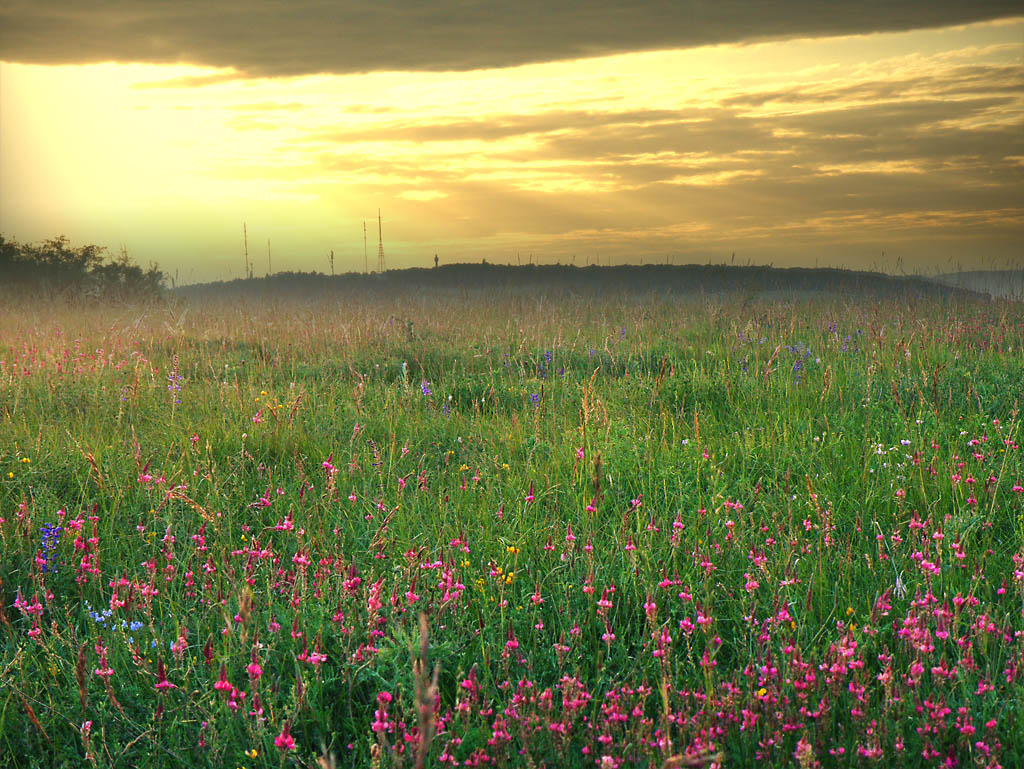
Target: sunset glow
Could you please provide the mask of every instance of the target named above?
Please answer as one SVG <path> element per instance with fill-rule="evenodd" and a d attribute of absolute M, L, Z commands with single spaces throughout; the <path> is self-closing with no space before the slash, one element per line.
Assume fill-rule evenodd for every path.
<path fill-rule="evenodd" d="M 428 266 L 437 252 L 444 261 L 553 262 L 723 261 L 735 252 L 741 263 L 842 265 L 861 268 L 921 270 L 1006 266 L 1019 258 L 1024 224 L 1024 76 L 1022 72 L 1023 18 L 945 28 L 660 50 L 460 72 L 405 71 L 254 77 L 228 69 L 186 65 L 111 63 L 68 65 L 0 63 L 0 232 L 26 242 L 64 233 L 74 241 L 125 247 L 142 264 L 154 259 L 183 283 L 242 275 L 242 223 L 247 223 L 250 256 L 262 275 L 270 239 L 274 270 L 328 270 L 327 253 L 335 250 L 337 271 L 364 269 L 363 228 L 381 208 L 388 267 Z M 376 256 L 375 221 L 369 253 Z"/>

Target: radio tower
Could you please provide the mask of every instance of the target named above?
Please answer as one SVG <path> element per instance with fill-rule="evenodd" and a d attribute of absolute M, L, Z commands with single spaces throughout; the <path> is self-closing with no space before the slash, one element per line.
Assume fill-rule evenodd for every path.
<path fill-rule="evenodd" d="M 379 236 L 378 259 L 378 273 L 385 273 L 385 259 L 382 239 L 381 218 L 380 209 L 378 209 L 378 224 Z"/>

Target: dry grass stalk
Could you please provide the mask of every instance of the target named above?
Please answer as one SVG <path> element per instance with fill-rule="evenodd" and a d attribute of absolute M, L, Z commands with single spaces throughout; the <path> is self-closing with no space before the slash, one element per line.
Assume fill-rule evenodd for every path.
<path fill-rule="evenodd" d="M 713 764 L 719 767 L 724 759 L 724 752 L 708 752 L 700 754 L 687 756 L 683 755 L 671 756 L 662 764 L 661 769 L 680 769 L 684 767 L 703 767 Z"/>
<path fill-rule="evenodd" d="M 435 730 L 435 705 L 438 691 L 437 687 L 440 670 L 440 663 L 435 664 L 432 675 L 428 678 L 426 668 L 429 649 L 429 628 L 425 613 L 421 612 L 419 618 L 420 641 L 418 658 L 412 660 L 415 688 L 415 701 L 418 718 L 418 731 L 419 739 L 417 743 L 415 769 L 423 769 L 426 765 L 426 761 Z"/>
<path fill-rule="evenodd" d="M 77 658 L 77 662 L 75 672 L 80 698 L 81 707 L 83 712 L 83 719 L 87 708 L 87 645 L 84 641 L 80 646 Z"/>

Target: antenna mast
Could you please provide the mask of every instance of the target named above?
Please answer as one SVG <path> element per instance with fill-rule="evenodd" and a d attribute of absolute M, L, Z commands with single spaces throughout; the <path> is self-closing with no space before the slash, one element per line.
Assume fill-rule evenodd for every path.
<path fill-rule="evenodd" d="M 269 237 L 267 241 L 268 251 L 268 267 L 267 272 L 268 278 L 272 274 L 271 263 L 271 256 L 270 241 Z"/>
<path fill-rule="evenodd" d="M 381 218 L 380 209 L 378 209 L 379 248 L 378 249 L 378 272 L 382 273 L 385 272 L 385 259 L 383 247 L 382 236 Z"/>
<path fill-rule="evenodd" d="M 363 223 L 364 245 L 364 273 L 368 273 L 367 241 L 367 236 L 366 223 L 364 219 Z"/>
<path fill-rule="evenodd" d="M 245 271 L 244 275 L 247 279 L 249 275 L 249 267 L 247 245 L 247 235 L 246 224 L 247 223 L 243 222 L 243 239 L 244 249 L 245 267 Z"/>

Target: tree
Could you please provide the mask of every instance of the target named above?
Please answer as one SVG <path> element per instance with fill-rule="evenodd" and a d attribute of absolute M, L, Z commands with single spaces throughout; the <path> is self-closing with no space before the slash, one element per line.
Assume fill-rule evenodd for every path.
<path fill-rule="evenodd" d="M 117 258 L 107 260 L 105 247 L 93 245 L 72 247 L 66 235 L 44 241 L 39 244 L 19 244 L 0 235 L 0 286 L 10 289 L 30 290 L 34 292 L 55 294 L 71 298 L 89 296 L 111 300 L 143 299 L 156 298 L 161 294 L 164 276 L 156 264 L 151 264 L 147 271 L 131 262 L 124 250 Z"/>

